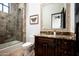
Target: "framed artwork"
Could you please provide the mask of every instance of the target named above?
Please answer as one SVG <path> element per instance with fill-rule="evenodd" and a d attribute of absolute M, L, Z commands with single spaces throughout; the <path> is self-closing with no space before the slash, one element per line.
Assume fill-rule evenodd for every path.
<path fill-rule="evenodd" d="M 62 16 L 63 16 L 61 12 L 60 13 L 56 13 L 51 15 L 51 19 L 52 23 L 51 24 L 52 28 L 61 28 L 62 24 Z"/>
<path fill-rule="evenodd" d="M 37 15 L 31 15 L 30 18 L 30 24 L 38 24 L 39 18 L 39 16 Z"/>

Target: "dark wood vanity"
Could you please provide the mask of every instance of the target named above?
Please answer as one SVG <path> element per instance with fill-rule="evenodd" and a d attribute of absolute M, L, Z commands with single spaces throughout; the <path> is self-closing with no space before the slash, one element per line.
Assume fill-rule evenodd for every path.
<path fill-rule="evenodd" d="M 71 56 L 75 55 L 75 47 L 74 49 L 75 42 L 75 38 L 73 36 L 61 35 L 55 35 L 57 36 L 51 35 L 36 35 L 35 38 L 35 55 L 38 56 Z"/>

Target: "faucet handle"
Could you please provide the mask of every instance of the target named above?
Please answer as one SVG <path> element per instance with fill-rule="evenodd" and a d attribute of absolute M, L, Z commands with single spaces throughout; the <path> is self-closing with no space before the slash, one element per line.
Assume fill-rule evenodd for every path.
<path fill-rule="evenodd" d="M 56 32 L 54 32 L 54 35 L 56 35 Z"/>

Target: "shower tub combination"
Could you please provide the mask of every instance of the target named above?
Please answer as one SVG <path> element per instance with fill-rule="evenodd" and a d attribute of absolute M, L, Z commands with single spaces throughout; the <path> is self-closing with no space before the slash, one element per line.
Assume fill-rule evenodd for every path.
<path fill-rule="evenodd" d="M 0 12 L 0 51 L 1 51 L 9 47 L 11 47 L 15 45 L 20 43 L 23 44 L 23 24 L 22 26 L 23 22 L 23 18 L 21 17 L 23 17 L 22 12 L 22 10 L 17 8 L 14 13 L 10 13 Z"/>

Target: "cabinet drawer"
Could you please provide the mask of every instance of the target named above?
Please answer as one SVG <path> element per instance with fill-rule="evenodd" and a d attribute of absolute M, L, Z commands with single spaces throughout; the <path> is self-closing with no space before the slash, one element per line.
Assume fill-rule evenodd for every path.
<path fill-rule="evenodd" d="M 48 38 L 43 38 L 42 39 L 41 37 L 36 40 L 40 40 L 46 42 L 54 42 L 54 39 Z"/>
<path fill-rule="evenodd" d="M 38 42 L 43 43 L 54 43 L 54 41 L 53 40 L 49 40 L 45 39 L 47 40 L 44 39 L 40 40 L 39 38 Z"/>

